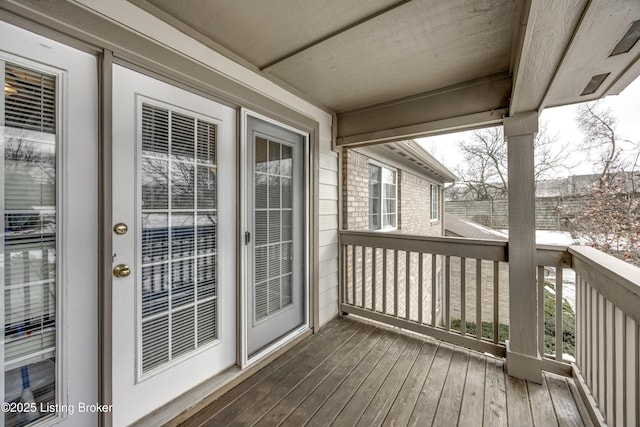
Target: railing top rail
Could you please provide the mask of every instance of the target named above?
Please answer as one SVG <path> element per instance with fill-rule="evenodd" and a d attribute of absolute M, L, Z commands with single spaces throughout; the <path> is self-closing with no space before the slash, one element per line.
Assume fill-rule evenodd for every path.
<path fill-rule="evenodd" d="M 340 245 L 350 245 L 416 252 L 472 258 L 496 261 L 507 261 L 507 242 L 495 240 L 486 240 L 452 237 L 420 236 L 388 233 L 357 231 L 340 231 Z"/>
<path fill-rule="evenodd" d="M 555 266 L 553 267 L 561 266 L 565 268 L 572 268 L 572 256 L 568 251 L 568 247 L 564 245 L 547 245 L 538 244 L 536 247 L 537 265 L 540 266 Z"/>
<path fill-rule="evenodd" d="M 640 268 L 591 247 L 583 246 L 570 246 L 568 250 L 573 258 L 573 267 L 577 274 L 586 280 L 606 298 L 611 301 L 626 314 L 634 318 L 636 322 L 640 322 Z"/>

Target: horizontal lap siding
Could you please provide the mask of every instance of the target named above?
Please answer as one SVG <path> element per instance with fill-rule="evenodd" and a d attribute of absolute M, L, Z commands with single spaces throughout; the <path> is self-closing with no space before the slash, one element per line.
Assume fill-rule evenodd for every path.
<path fill-rule="evenodd" d="M 338 182 L 339 178 L 338 169 L 338 154 L 330 150 L 330 140 L 322 139 L 320 146 L 319 173 L 319 236 L 318 240 L 319 252 L 319 295 L 320 325 L 324 324 L 338 314 L 338 223 L 339 219 L 338 210 Z"/>

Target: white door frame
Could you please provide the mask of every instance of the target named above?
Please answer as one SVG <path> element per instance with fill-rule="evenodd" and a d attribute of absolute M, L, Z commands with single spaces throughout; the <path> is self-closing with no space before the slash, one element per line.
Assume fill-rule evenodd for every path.
<path fill-rule="evenodd" d="M 241 229 L 238 238 L 238 252 L 240 283 L 238 326 L 239 334 L 239 344 L 238 365 L 243 369 L 256 363 L 310 329 L 310 303 L 311 299 L 310 276 L 310 244 L 311 240 L 310 219 L 311 206 L 310 201 L 310 193 L 309 134 L 305 132 L 244 108 L 240 108 L 240 150 L 238 172 L 241 190 L 239 196 L 239 214 Z M 249 215 L 247 203 L 250 182 L 247 173 L 248 149 L 251 142 L 247 140 L 248 120 L 250 116 L 301 135 L 304 139 L 303 156 L 303 185 L 304 191 L 303 200 L 305 213 L 303 235 L 306 236 L 304 244 L 304 268 L 303 273 L 304 285 L 304 323 L 290 332 L 280 339 L 254 354 L 250 357 L 248 353 L 247 331 L 248 327 L 248 287 L 252 279 L 248 275 L 248 265 L 250 258 L 248 252 L 249 246 L 245 244 L 245 233 L 249 228 Z"/>

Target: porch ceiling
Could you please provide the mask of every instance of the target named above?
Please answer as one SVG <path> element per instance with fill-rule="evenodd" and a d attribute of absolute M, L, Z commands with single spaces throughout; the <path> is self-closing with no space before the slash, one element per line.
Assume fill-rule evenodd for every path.
<path fill-rule="evenodd" d="M 129 0 L 193 36 L 337 113 L 339 143 L 349 144 L 394 140 L 414 136 L 499 123 L 505 115 L 594 99 L 621 90 L 640 74 L 640 42 L 625 54 L 609 56 L 613 49 L 640 16 L 640 3 L 636 0 L 605 0 L 594 2 L 583 0 L 356 0 L 299 1 L 220 0 Z M 592 94 L 581 95 L 593 76 L 608 73 L 604 81 Z"/>

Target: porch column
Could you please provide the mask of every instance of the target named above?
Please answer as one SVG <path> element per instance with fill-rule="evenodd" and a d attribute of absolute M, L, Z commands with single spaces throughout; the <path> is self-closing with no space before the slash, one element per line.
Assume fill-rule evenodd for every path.
<path fill-rule="evenodd" d="M 534 111 L 518 114 L 504 119 L 504 132 L 508 149 L 508 203 L 509 225 L 509 300 L 510 332 L 507 344 L 507 371 L 509 375 L 539 383 L 542 381 L 540 358 L 537 342 L 537 312 L 535 218 L 534 151 L 534 139 L 538 129 L 538 113 Z"/>

